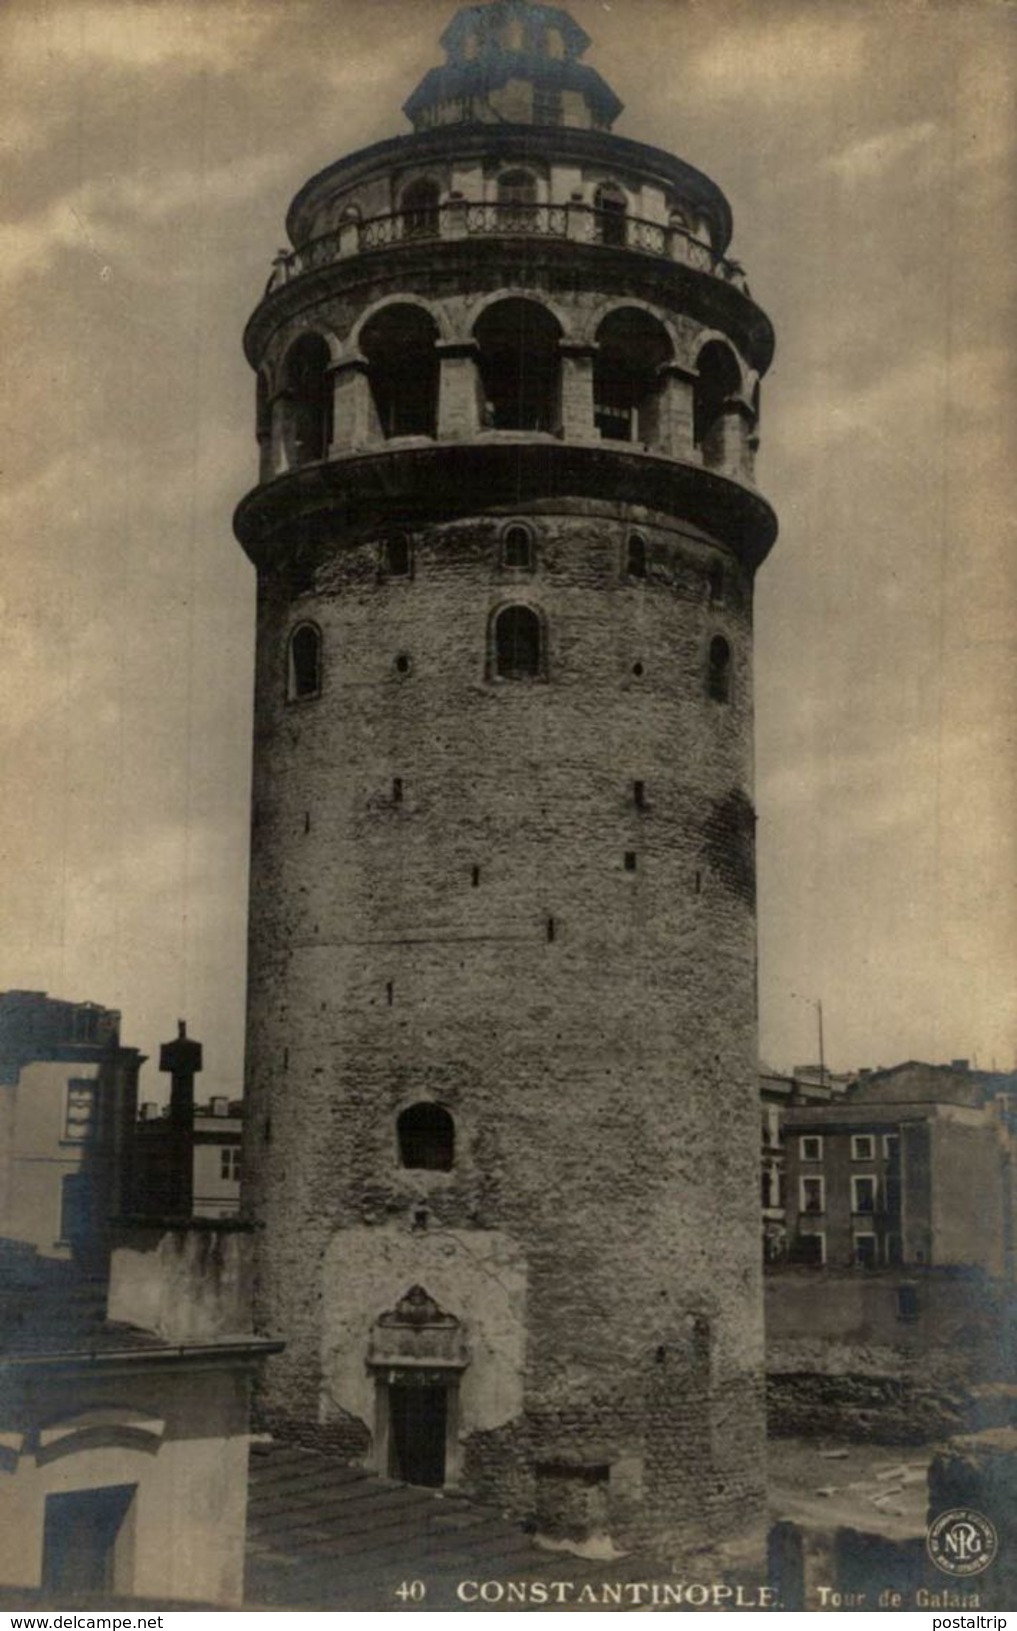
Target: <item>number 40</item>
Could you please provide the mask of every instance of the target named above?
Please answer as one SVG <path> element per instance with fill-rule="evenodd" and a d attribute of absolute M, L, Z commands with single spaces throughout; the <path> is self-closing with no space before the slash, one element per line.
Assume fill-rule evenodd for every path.
<path fill-rule="evenodd" d="M 423 1581 L 416 1579 L 408 1582 L 403 1581 L 393 1594 L 404 1603 L 408 1601 L 416 1603 L 421 1602 L 426 1597 L 426 1586 Z"/>

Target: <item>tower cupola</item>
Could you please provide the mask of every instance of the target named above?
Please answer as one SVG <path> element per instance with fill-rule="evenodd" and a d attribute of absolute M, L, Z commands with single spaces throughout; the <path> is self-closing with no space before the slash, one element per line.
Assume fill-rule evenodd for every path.
<path fill-rule="evenodd" d="M 448 55 L 445 65 L 429 71 L 403 107 L 417 132 L 443 125 L 469 123 L 500 123 L 609 130 L 623 107 L 619 99 L 597 72 L 579 60 L 589 45 L 589 37 L 563 9 L 526 0 L 497 0 L 492 4 L 463 7 L 456 15 L 440 40 Z"/>

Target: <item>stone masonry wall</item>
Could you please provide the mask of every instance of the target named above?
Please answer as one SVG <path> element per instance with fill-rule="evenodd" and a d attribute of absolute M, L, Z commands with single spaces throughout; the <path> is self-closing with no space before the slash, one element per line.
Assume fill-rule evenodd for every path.
<path fill-rule="evenodd" d="M 348 1425 L 348 1441 L 370 1442 L 366 1406 L 330 1393 L 323 1339 L 334 1289 L 322 1269 L 355 1233 L 382 1228 L 405 1240 L 409 1286 L 422 1207 L 428 1232 L 505 1231 L 526 1267 L 524 1411 L 497 1429 L 462 1417 L 466 1478 L 479 1492 L 508 1486 L 521 1511 L 533 1501 L 534 1466 L 564 1451 L 612 1466 L 612 1525 L 621 1533 L 660 1527 L 685 1512 L 742 1530 L 762 1491 L 752 858 L 750 584 L 716 543 L 659 515 L 575 501 L 426 528 L 413 538 L 413 576 L 385 580 L 376 537 L 336 538 L 294 599 L 286 574 L 265 574 L 259 592 L 245 1205 L 261 1222 L 259 1296 L 262 1325 L 285 1334 L 288 1347 L 271 1368 L 264 1406 L 275 1423 Z M 538 607 L 547 629 L 546 680 L 516 683 L 489 678 L 488 620 L 507 601 Z M 394 1127 L 399 1110 L 423 1098 L 441 1101 L 457 1121 L 457 1161 L 448 1175 L 400 1168 Z M 287 636 L 305 618 L 323 631 L 321 697 L 286 703 Z M 532 574 L 499 566 L 498 528 L 512 518 L 534 526 L 536 558 Z M 706 695 L 706 652 L 719 632 L 733 649 L 731 702 Z M 648 543 L 645 582 L 624 577 L 626 536 L 636 526 Z M 392 1305 L 389 1285 L 375 1288 L 372 1318 Z M 721 599 L 709 571 L 721 559 L 727 574 Z"/>

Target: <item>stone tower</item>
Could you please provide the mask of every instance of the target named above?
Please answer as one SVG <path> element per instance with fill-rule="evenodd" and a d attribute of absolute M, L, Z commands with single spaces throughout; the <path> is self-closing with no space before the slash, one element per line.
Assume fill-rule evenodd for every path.
<path fill-rule="evenodd" d="M 257 379 L 260 482 L 239 506 L 235 529 L 258 572 L 245 1203 L 259 1223 L 261 1324 L 287 1340 L 262 1400 L 270 1425 L 417 1484 L 457 1484 L 560 1534 L 670 1543 L 745 1531 L 761 1511 L 763 1444 L 752 775 L 752 585 L 776 531 L 773 513 L 752 484 L 760 379 L 772 356 L 772 331 L 728 253 L 730 206 L 711 180 L 670 154 L 610 133 L 621 104 L 583 55 L 589 40 L 563 9 L 518 0 L 462 8 L 442 38 L 448 61 L 427 74 L 405 106 L 414 130 L 339 160 L 303 185 L 287 215 L 293 252 L 279 257 L 244 339 Z"/>

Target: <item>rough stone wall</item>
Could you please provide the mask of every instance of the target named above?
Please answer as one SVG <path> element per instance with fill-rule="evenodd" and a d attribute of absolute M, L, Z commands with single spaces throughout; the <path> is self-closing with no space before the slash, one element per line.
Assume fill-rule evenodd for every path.
<path fill-rule="evenodd" d="M 350 1423 L 349 1439 L 370 1439 L 364 1408 L 330 1395 L 323 1341 L 339 1293 L 322 1266 L 361 1252 L 364 1229 L 403 1238 L 406 1287 L 413 1282 L 419 1207 L 437 1236 L 499 1230 L 515 1241 L 527 1275 L 525 1408 L 508 1429 L 462 1415 L 467 1480 L 480 1492 L 510 1484 L 522 1509 L 533 1504 L 533 1464 L 569 1448 L 623 1468 L 612 1495 L 615 1528 L 704 1512 L 740 1527 L 761 1489 L 756 1147 L 754 957 L 751 850 L 751 591 L 730 555 L 666 518 L 573 502 L 539 513 L 520 503 L 537 543 L 532 575 L 499 567 L 498 518 L 481 515 L 414 535 L 412 578 L 379 578 L 379 537 L 343 542 L 317 565 L 313 590 L 294 599 L 286 576 L 264 577 L 259 598 L 245 1205 L 263 1223 L 259 1293 L 262 1323 L 287 1335 L 264 1402 L 274 1421 Z M 547 680 L 519 683 L 488 678 L 488 619 L 506 601 L 538 606 L 547 626 Z M 457 1120 L 457 1161 L 448 1175 L 399 1167 L 394 1126 L 399 1110 L 420 1099 L 438 1099 Z M 307 702 L 285 702 L 286 646 L 292 625 L 309 618 L 323 631 L 323 694 Z M 733 648 L 731 703 L 706 696 L 706 650 L 719 631 Z M 636 525 L 647 540 L 647 580 L 623 577 L 626 537 Z M 709 1370 L 697 1383 L 689 1353 L 689 1320 L 707 1334 Z M 728 573 L 722 604 L 711 601 L 709 568 L 722 557 Z M 740 1439 L 723 1423 L 723 1400 L 745 1401 Z M 392 1304 L 392 1285 L 378 1281 L 372 1318 Z"/>
<path fill-rule="evenodd" d="M 789 1270 L 766 1275 L 767 1405 L 769 1431 L 777 1436 L 838 1437 L 888 1443 L 921 1442 L 965 1429 L 977 1417 L 979 1385 L 1007 1375 L 1007 1300 L 1002 1288 L 976 1275 L 853 1271 Z M 910 1289 L 912 1318 L 901 1320 L 897 1293 L 902 1283 Z"/>

